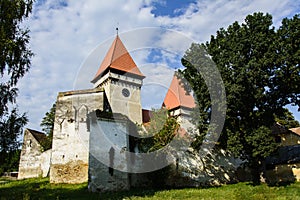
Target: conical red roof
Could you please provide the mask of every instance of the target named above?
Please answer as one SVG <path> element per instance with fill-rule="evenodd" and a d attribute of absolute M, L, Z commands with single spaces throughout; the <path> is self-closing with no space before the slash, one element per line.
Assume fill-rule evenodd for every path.
<path fill-rule="evenodd" d="M 102 62 L 92 82 L 96 82 L 102 75 L 102 74 L 105 70 L 109 68 L 119 70 L 126 73 L 129 73 L 140 76 L 145 77 L 140 71 L 125 47 L 118 35 L 117 35 L 110 48 Z"/>
<path fill-rule="evenodd" d="M 175 73 L 173 77 L 173 79 L 166 95 L 163 104 L 163 106 L 170 110 L 178 107 L 182 107 L 193 108 L 196 106 L 195 103 L 193 96 L 186 91 L 183 85 L 180 81 Z"/>

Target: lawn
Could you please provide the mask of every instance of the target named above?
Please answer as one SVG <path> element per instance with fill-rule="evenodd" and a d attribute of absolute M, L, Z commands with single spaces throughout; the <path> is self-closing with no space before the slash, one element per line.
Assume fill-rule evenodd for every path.
<path fill-rule="evenodd" d="M 121 200 L 125 199 L 129 200 L 146 199 L 162 199 L 166 200 L 171 199 L 188 199 L 192 200 L 199 199 L 228 199 L 232 200 L 237 199 L 253 199 L 258 200 L 262 199 L 295 200 L 300 200 L 300 182 L 299 182 L 285 186 L 275 187 L 270 187 L 264 184 L 257 186 L 253 186 L 247 183 L 241 183 L 229 185 L 225 185 L 221 187 L 205 188 L 191 188 L 183 189 L 161 190 L 134 190 L 122 192 L 98 193 L 90 193 L 87 189 L 87 184 L 68 185 L 66 184 L 49 184 L 49 179 L 45 178 L 46 179 L 30 179 L 19 181 L 9 181 L 5 183 L 0 181 L 0 200 L 13 199 L 21 200 L 22 199 L 26 200 L 33 199 L 54 199 L 56 200 L 65 199 L 117 199 Z"/>

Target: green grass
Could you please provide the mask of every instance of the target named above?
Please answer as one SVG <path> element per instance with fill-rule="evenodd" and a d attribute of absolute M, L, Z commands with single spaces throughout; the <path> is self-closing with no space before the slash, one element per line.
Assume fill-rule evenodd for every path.
<path fill-rule="evenodd" d="M 33 199 L 78 199 L 115 199 L 122 200 L 155 199 L 153 200 L 161 199 L 165 200 L 172 199 L 190 199 L 188 200 L 206 199 L 210 200 L 215 199 L 228 199 L 232 200 L 239 199 L 243 200 L 252 199 L 258 200 L 262 199 L 293 200 L 300 200 L 300 182 L 285 186 L 275 187 L 270 187 L 264 184 L 257 186 L 253 186 L 247 183 L 241 183 L 229 185 L 225 185 L 221 187 L 205 188 L 191 188 L 183 189 L 161 190 L 134 190 L 121 192 L 99 193 L 90 193 L 87 189 L 87 184 L 67 185 L 69 184 L 49 184 L 49 179 L 45 178 L 46 179 L 30 179 L 18 181 L 8 180 L 8 182 L 4 183 L 0 181 L 0 200 L 13 199 L 21 200 L 22 199 L 26 200 Z"/>

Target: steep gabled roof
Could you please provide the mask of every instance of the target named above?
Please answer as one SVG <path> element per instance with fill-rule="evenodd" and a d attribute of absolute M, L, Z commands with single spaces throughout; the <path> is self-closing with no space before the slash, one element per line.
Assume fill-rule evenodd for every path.
<path fill-rule="evenodd" d="M 106 55 L 101 64 L 93 80 L 91 81 L 94 83 L 100 78 L 107 69 L 113 69 L 121 71 L 121 72 L 133 74 L 138 76 L 145 77 L 140 71 L 130 55 L 121 40 L 118 35 L 117 35 Z"/>
<path fill-rule="evenodd" d="M 195 103 L 193 96 L 187 92 L 183 85 L 179 79 L 176 73 L 175 73 L 173 77 L 173 79 L 166 95 L 163 104 L 163 106 L 170 110 L 179 107 L 193 108 L 196 106 Z"/>
<path fill-rule="evenodd" d="M 47 138 L 46 134 L 35 130 L 30 129 L 26 129 L 29 131 L 27 132 L 30 132 L 40 145 L 43 146 L 43 143 Z"/>

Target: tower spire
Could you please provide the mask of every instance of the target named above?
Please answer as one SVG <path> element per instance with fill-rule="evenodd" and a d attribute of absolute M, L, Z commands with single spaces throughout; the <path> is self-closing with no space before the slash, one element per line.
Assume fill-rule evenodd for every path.
<path fill-rule="evenodd" d="M 92 79 L 92 83 L 96 83 L 105 73 L 108 69 L 112 69 L 120 71 L 119 72 L 132 74 L 132 75 L 140 77 L 141 79 L 145 78 L 145 77 L 138 68 L 118 35 L 117 35 L 106 55 L 103 60 L 93 80 Z"/>
<path fill-rule="evenodd" d="M 186 91 L 186 90 L 181 82 L 182 81 L 179 76 L 178 78 L 177 72 L 178 74 L 177 70 L 174 74 L 173 79 L 166 95 L 164 100 L 163 105 L 164 106 L 169 110 L 176 109 L 179 107 L 194 108 L 195 106 L 195 101 L 192 95 Z"/>

